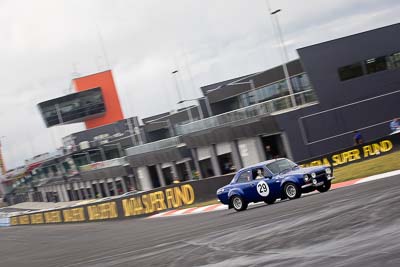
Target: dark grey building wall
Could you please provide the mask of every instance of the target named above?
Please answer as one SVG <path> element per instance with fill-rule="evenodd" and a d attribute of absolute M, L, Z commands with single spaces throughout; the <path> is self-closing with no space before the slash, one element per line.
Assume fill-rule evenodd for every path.
<path fill-rule="evenodd" d="M 287 134 L 295 160 L 299 160 L 323 154 L 353 145 L 353 130 L 359 129 L 390 120 L 400 116 L 400 93 L 395 92 L 400 90 L 400 69 L 386 70 L 344 81 L 339 80 L 338 68 L 368 59 L 392 54 L 400 51 L 400 23 L 390 26 L 315 45 L 303 48 L 298 50 L 302 64 L 309 77 L 318 97 L 320 104 L 312 107 L 276 116 L 279 125 Z M 388 122 L 377 126 L 361 130 L 365 140 L 376 139 L 389 133 Z M 300 117 L 309 116 L 301 120 L 305 128 L 306 137 L 311 144 L 305 144 L 300 129 Z M 344 135 L 324 141 L 320 140 L 342 134 Z M 337 108 L 356 102 L 360 104 Z M 312 116 L 308 115 L 323 111 L 328 111 Z"/>
<path fill-rule="evenodd" d="M 345 104 L 392 91 L 400 85 L 399 69 L 395 70 L 389 70 L 363 76 L 353 79 L 345 81 L 340 81 L 338 73 L 338 68 L 375 57 L 389 55 L 400 51 L 400 24 L 395 24 L 390 26 L 362 33 L 307 47 L 298 50 L 304 69 L 308 74 L 321 102 L 321 108 L 325 109 Z"/>

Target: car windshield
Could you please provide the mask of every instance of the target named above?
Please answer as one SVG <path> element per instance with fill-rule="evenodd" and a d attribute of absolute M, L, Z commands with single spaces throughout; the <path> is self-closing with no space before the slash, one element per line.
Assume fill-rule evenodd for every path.
<path fill-rule="evenodd" d="M 294 169 L 294 168 L 298 167 L 297 164 L 296 164 L 291 161 L 287 159 L 279 159 L 281 160 L 277 160 L 266 165 L 269 170 L 274 174 L 277 174 Z"/>

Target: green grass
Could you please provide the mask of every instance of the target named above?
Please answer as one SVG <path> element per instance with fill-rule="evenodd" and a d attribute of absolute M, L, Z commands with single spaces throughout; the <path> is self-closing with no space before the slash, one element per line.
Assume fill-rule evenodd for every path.
<path fill-rule="evenodd" d="M 334 174 L 335 178 L 332 183 L 337 183 L 365 177 L 373 175 L 400 169 L 400 151 L 385 155 L 375 158 L 356 163 L 351 164 L 347 166 L 334 168 Z"/>

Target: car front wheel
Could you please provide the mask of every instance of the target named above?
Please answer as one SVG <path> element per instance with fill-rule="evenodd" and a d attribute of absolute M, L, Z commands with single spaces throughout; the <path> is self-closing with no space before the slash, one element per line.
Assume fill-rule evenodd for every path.
<path fill-rule="evenodd" d="M 299 188 L 296 184 L 292 183 L 286 183 L 284 187 L 284 195 L 291 200 L 298 198 L 301 196 L 301 192 Z"/>
<path fill-rule="evenodd" d="M 325 181 L 323 185 L 317 188 L 318 191 L 322 193 L 327 192 L 331 187 L 331 181 L 327 180 L 328 181 Z"/>
<path fill-rule="evenodd" d="M 237 195 L 236 195 L 232 197 L 231 200 L 232 207 L 237 211 L 242 211 L 247 209 L 248 203 L 243 200 L 243 198 Z"/>

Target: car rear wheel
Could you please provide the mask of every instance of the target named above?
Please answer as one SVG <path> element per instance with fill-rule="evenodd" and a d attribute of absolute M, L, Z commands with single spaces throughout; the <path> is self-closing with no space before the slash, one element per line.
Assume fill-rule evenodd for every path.
<path fill-rule="evenodd" d="M 322 193 L 327 192 L 331 187 L 331 182 L 332 181 L 329 180 L 325 181 L 323 185 L 317 188 L 318 191 Z"/>
<path fill-rule="evenodd" d="M 275 203 L 276 199 L 274 198 L 270 199 L 268 199 L 264 201 L 266 204 L 270 205 Z"/>
<path fill-rule="evenodd" d="M 284 195 L 291 200 L 294 199 L 299 198 L 301 196 L 301 192 L 299 187 L 295 184 L 290 182 L 290 183 L 285 184 L 284 189 Z"/>
<path fill-rule="evenodd" d="M 247 202 L 243 200 L 243 198 L 237 195 L 236 195 L 232 197 L 231 200 L 232 207 L 237 211 L 242 211 L 247 209 L 248 204 Z"/>

